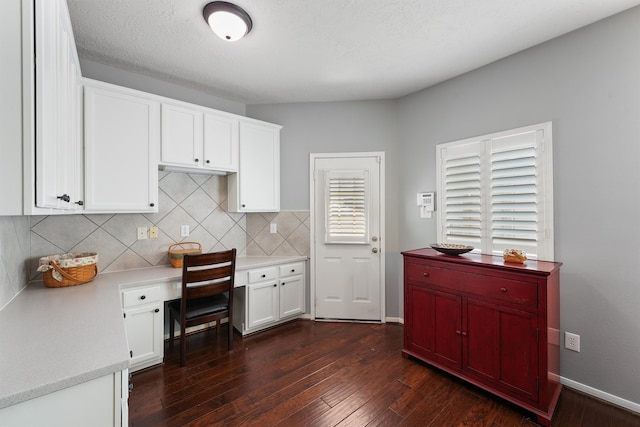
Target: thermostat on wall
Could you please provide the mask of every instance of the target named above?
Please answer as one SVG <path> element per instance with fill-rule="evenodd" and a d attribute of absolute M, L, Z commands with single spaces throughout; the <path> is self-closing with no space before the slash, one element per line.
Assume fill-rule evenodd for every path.
<path fill-rule="evenodd" d="M 428 193 L 417 193 L 417 204 L 420 208 L 420 218 L 432 218 L 432 213 L 435 209 L 435 200 L 433 191 Z"/>

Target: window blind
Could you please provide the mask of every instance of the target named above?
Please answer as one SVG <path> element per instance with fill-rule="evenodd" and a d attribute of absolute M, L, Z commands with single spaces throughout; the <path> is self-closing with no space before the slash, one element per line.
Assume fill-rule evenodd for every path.
<path fill-rule="evenodd" d="M 326 212 L 325 243 L 368 243 L 368 179 L 366 171 L 327 171 L 326 176 L 325 188 L 326 196 Z"/>

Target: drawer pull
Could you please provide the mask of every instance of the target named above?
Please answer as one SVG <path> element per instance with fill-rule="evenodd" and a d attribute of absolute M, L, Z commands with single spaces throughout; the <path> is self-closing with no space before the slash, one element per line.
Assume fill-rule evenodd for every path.
<path fill-rule="evenodd" d="M 462 336 L 467 336 L 468 335 L 467 332 L 463 331 L 461 333 Z"/>
<path fill-rule="evenodd" d="M 505 287 L 500 288 L 500 291 L 503 292 L 503 293 L 508 291 L 509 290 Z"/>
<path fill-rule="evenodd" d="M 295 269 L 291 269 L 291 273 L 294 273 L 295 271 Z"/>
<path fill-rule="evenodd" d="M 457 335 L 461 335 L 461 331 L 459 330 L 457 330 L 455 331 Z"/>
<path fill-rule="evenodd" d="M 429 277 L 430 274 L 428 272 L 424 272 L 423 275 L 425 277 Z"/>
<path fill-rule="evenodd" d="M 153 311 L 156 313 L 158 313 L 160 311 L 159 308 L 157 308 Z"/>
<path fill-rule="evenodd" d="M 140 298 L 142 300 L 146 299 L 146 296 L 145 295 L 141 295 Z"/>
<path fill-rule="evenodd" d="M 262 276 L 260 277 L 265 278 L 266 276 L 266 274 L 262 274 Z"/>

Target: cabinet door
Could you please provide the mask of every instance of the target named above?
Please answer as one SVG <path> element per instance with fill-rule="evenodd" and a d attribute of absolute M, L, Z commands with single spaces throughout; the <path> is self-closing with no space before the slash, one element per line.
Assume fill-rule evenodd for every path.
<path fill-rule="evenodd" d="M 159 102 L 140 96 L 136 92 L 107 85 L 94 86 L 88 83 L 85 87 L 85 210 L 93 212 L 157 212 L 158 176 L 157 166 L 158 162 L 157 153 L 159 144 L 160 110 Z"/>
<path fill-rule="evenodd" d="M 406 306 L 410 307 L 404 315 L 410 320 L 406 326 L 405 345 L 408 349 L 415 352 L 421 356 L 445 366 L 460 368 L 462 359 L 461 336 L 461 298 L 455 295 L 434 291 L 423 285 L 407 285 Z"/>
<path fill-rule="evenodd" d="M 209 113 L 204 113 L 204 135 L 203 144 L 204 160 L 203 167 L 215 170 L 231 172 L 237 172 L 238 168 L 238 158 L 239 120 L 233 117 Z"/>
<path fill-rule="evenodd" d="M 67 209 L 79 206 L 76 202 L 82 201 L 81 184 L 74 178 L 79 166 L 75 163 L 81 158 L 77 154 L 81 147 L 78 140 L 78 123 L 82 117 L 78 103 L 77 90 L 77 83 L 80 76 L 80 69 L 69 14 L 64 0 L 35 1 L 36 35 L 35 39 L 36 59 L 36 114 L 36 159 L 36 206 L 57 209 Z"/>
<path fill-rule="evenodd" d="M 169 104 L 162 103 L 162 132 L 161 161 L 164 163 L 180 165 L 192 167 L 201 167 L 204 161 L 202 152 L 203 130 L 203 114 L 199 111 Z"/>
<path fill-rule="evenodd" d="M 486 382 L 491 382 L 505 391 L 532 400 L 537 400 L 536 386 L 537 382 L 537 322 L 535 314 L 511 309 L 487 302 L 468 299 L 464 301 L 464 314 L 465 334 L 463 342 L 464 352 L 463 369 Z"/>
<path fill-rule="evenodd" d="M 162 302 L 125 309 L 125 324 L 129 348 L 132 353 L 131 365 L 133 370 L 148 366 L 151 363 L 156 363 L 163 358 L 163 326 L 164 328 Z"/>
<path fill-rule="evenodd" d="M 281 319 L 287 317 L 299 314 L 304 312 L 304 281 L 302 276 L 291 276 L 293 277 L 282 278 L 280 281 L 280 310 L 279 315 Z"/>
<path fill-rule="evenodd" d="M 247 300 L 247 328 L 248 330 L 277 321 L 279 317 L 278 286 L 276 282 L 270 281 L 248 285 L 247 289 L 248 293 Z"/>
<path fill-rule="evenodd" d="M 240 121 L 239 166 L 238 173 L 230 175 L 228 179 L 229 189 L 229 210 L 233 212 L 275 212 L 280 210 L 280 178 L 279 137 L 280 127 L 268 124 Z"/>

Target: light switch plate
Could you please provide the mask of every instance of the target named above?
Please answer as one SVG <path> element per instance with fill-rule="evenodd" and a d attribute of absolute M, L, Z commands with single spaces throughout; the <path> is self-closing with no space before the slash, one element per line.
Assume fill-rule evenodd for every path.
<path fill-rule="evenodd" d="M 189 236 L 190 233 L 189 229 L 189 225 L 182 225 L 181 228 L 181 237 L 185 237 Z"/>
<path fill-rule="evenodd" d="M 153 226 L 149 227 L 149 237 L 150 239 L 154 239 L 158 237 L 158 227 L 156 226 Z"/>

